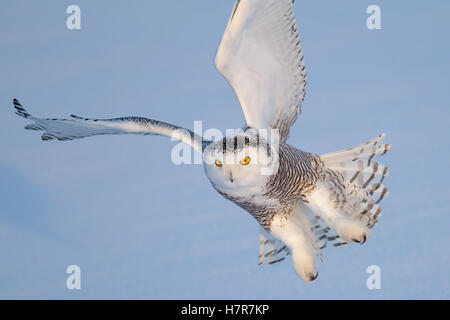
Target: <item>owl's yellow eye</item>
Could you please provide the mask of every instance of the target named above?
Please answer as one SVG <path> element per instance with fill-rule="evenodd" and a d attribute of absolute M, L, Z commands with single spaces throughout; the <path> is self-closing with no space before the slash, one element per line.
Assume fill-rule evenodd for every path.
<path fill-rule="evenodd" d="M 217 167 L 222 167 L 222 162 L 218 160 L 217 161 L 216 159 L 215 164 Z"/>
<path fill-rule="evenodd" d="M 247 165 L 249 164 L 251 159 L 249 159 L 251 158 L 247 156 L 239 162 L 243 165 Z"/>

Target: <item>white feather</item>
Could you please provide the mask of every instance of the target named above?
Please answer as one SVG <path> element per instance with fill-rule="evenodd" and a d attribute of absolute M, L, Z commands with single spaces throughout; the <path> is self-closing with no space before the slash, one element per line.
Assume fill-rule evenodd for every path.
<path fill-rule="evenodd" d="M 295 121 L 300 110 L 300 105 L 304 98 L 306 85 L 306 76 L 297 28 L 294 17 L 292 0 L 238 0 L 224 34 L 216 56 L 216 67 L 230 83 L 239 100 L 248 126 L 259 129 L 279 129 L 281 138 L 285 140 L 288 135 L 289 128 Z"/>
<path fill-rule="evenodd" d="M 110 119 L 92 119 L 84 118 L 72 115 L 70 119 L 46 119 L 33 117 L 25 110 L 18 100 L 14 99 L 14 106 L 18 115 L 34 122 L 24 128 L 31 130 L 41 130 L 45 132 L 41 135 L 43 140 L 50 140 L 54 139 L 61 140 L 70 140 L 83 138 L 98 135 L 116 134 L 114 135 L 128 134 L 159 135 L 171 137 L 174 140 L 179 140 L 184 142 L 198 150 L 202 151 L 202 137 L 186 129 L 163 122 L 140 117 L 130 117 Z"/>

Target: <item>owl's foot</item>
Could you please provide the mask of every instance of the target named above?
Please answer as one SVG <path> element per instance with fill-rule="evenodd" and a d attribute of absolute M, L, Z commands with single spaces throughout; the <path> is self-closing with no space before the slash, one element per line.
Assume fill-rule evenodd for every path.
<path fill-rule="evenodd" d="M 315 265 L 314 256 L 310 252 L 306 250 L 302 250 L 301 248 L 294 248 L 292 253 L 293 259 L 294 268 L 297 274 L 305 281 L 310 282 L 316 279 L 318 275 L 318 273 L 315 274 Z"/>
<path fill-rule="evenodd" d="M 313 281 L 317 278 L 319 273 L 317 271 L 316 274 L 312 274 L 309 281 Z"/>
<path fill-rule="evenodd" d="M 351 239 L 355 242 L 361 244 L 361 245 L 365 243 L 367 239 L 367 237 L 364 233 L 363 238 L 363 240 Z"/>
<path fill-rule="evenodd" d="M 369 234 L 369 230 L 364 225 L 359 222 L 344 218 L 340 218 L 335 221 L 335 226 L 336 230 L 341 237 L 348 242 L 351 241 L 362 244 L 366 242 Z"/>

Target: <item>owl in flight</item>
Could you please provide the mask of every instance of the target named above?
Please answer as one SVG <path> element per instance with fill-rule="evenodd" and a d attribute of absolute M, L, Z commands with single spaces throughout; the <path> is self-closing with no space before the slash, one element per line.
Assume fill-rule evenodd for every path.
<path fill-rule="evenodd" d="M 384 155 L 391 146 L 383 143 L 384 133 L 357 147 L 318 156 L 298 149 L 286 143 L 290 129 L 300 112 L 306 89 L 306 74 L 298 32 L 293 10 L 294 0 L 237 0 L 234 6 L 215 59 L 216 68 L 226 78 L 238 97 L 245 119 L 245 127 L 219 141 L 210 141 L 191 131 L 165 122 L 139 117 L 127 117 L 111 119 L 90 119 L 72 115 L 70 119 L 42 119 L 31 116 L 17 100 L 13 101 L 17 114 L 33 122 L 24 128 L 31 130 L 42 130 L 42 140 L 70 140 L 97 135 L 122 134 L 164 135 L 179 140 L 202 152 L 205 172 L 213 187 L 223 196 L 241 207 L 253 216 L 260 225 L 259 248 L 259 264 L 274 264 L 292 255 L 293 266 L 298 275 L 306 281 L 313 281 L 318 275 L 315 271 L 315 256 L 321 257 L 321 251 L 327 245 L 340 246 L 352 242 L 363 244 L 369 236 L 369 230 L 376 224 L 381 212 L 380 202 L 388 192 L 382 181 L 388 172 L 387 168 L 375 160 L 375 156 Z"/>

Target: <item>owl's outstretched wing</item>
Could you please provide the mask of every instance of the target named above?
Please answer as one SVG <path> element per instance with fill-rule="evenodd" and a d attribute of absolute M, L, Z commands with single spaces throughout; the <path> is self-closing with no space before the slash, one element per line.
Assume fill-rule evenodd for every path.
<path fill-rule="evenodd" d="M 116 134 L 114 135 L 127 134 L 156 135 L 168 136 L 175 140 L 180 140 L 196 149 L 201 151 L 203 142 L 202 137 L 189 130 L 160 121 L 139 117 L 128 117 L 109 119 L 89 119 L 71 115 L 71 119 L 42 119 L 31 116 L 23 107 L 16 98 L 13 102 L 17 115 L 33 121 L 34 123 L 26 126 L 24 129 L 45 131 L 41 137 L 43 141 L 55 139 L 64 141 L 83 138 L 98 135 Z"/>
<path fill-rule="evenodd" d="M 259 129 L 278 129 L 281 140 L 286 140 L 289 134 L 289 129 L 295 121 L 301 109 L 301 104 L 304 99 L 306 86 L 306 73 L 303 61 L 303 56 L 293 10 L 293 0 L 237 0 L 217 53 L 215 62 L 218 70 L 229 82 L 237 96 L 242 107 L 247 126 Z"/>

